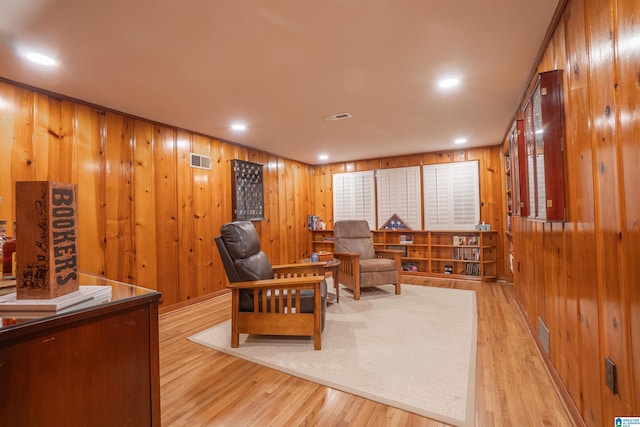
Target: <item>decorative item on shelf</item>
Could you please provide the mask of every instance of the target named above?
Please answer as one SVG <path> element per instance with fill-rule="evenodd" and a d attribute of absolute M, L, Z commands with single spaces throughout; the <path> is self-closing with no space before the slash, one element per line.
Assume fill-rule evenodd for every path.
<path fill-rule="evenodd" d="M 402 269 L 403 271 L 414 272 L 419 272 L 418 263 L 414 262 L 403 262 L 402 265 Z"/>
<path fill-rule="evenodd" d="M 445 265 L 444 268 L 444 274 L 452 274 L 453 272 L 453 266 L 451 265 Z"/>
<path fill-rule="evenodd" d="M 410 234 L 401 234 L 400 237 L 400 243 L 403 244 L 413 244 L 414 240 L 414 236 Z"/>
<path fill-rule="evenodd" d="M 486 224 L 484 222 L 477 224 L 475 227 L 476 230 L 481 231 L 490 231 L 491 227 L 490 224 Z"/>
<path fill-rule="evenodd" d="M 16 195 L 17 241 L 16 250 L 18 254 L 17 260 L 16 291 L 18 299 L 50 299 L 79 290 L 78 271 L 77 222 L 77 185 L 50 181 L 30 181 L 28 182 L 16 182 Z"/>
<path fill-rule="evenodd" d="M 263 173 L 263 165 L 234 159 L 231 163 L 232 187 L 232 218 L 234 221 L 241 220 L 248 220 L 253 221 L 264 220 L 264 196 Z"/>
<path fill-rule="evenodd" d="M 410 230 L 410 229 L 405 223 L 397 214 L 393 214 L 385 223 L 381 229 L 402 230 Z"/>
<path fill-rule="evenodd" d="M 327 261 L 332 260 L 334 256 L 332 252 L 324 251 L 319 251 L 317 252 L 318 260 L 321 261 Z"/>
<path fill-rule="evenodd" d="M 312 215 L 308 215 L 308 229 L 311 230 L 326 230 L 326 223 L 318 216 Z"/>

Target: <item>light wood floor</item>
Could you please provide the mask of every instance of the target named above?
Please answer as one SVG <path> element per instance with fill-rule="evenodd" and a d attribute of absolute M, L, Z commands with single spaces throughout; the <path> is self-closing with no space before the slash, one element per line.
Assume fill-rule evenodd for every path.
<path fill-rule="evenodd" d="M 160 316 L 160 361 L 162 422 L 163 426 L 384 426 L 441 426 L 445 424 L 307 381 L 218 352 L 188 341 L 188 336 L 228 319 L 230 315 L 230 297 L 225 295 L 165 314 Z M 478 309 L 478 342 L 476 386 L 476 426 L 569 426 L 573 425 L 553 385 L 515 304 L 513 287 L 508 285 L 410 277 L 403 283 L 476 290 Z M 351 298 L 350 294 L 343 292 L 341 298 Z"/>

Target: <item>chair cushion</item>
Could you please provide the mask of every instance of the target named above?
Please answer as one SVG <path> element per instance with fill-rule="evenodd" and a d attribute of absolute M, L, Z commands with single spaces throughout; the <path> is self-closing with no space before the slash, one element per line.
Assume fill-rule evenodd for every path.
<path fill-rule="evenodd" d="M 271 265 L 265 253 L 260 250 L 260 241 L 256 230 L 252 223 L 248 221 L 238 221 L 225 224 L 221 227 L 221 235 L 224 241 L 226 247 L 232 259 L 240 280 L 244 281 L 270 279 L 274 278 L 274 273 Z"/>
<path fill-rule="evenodd" d="M 221 234 L 231 257 L 235 260 L 248 257 L 259 252 L 260 252 L 260 241 L 256 230 L 252 223 L 248 221 L 238 221 L 225 224 L 221 228 Z"/>
<path fill-rule="evenodd" d="M 375 250 L 372 235 L 367 221 L 359 220 L 346 220 L 342 221 L 337 221 L 334 226 L 334 239 L 336 252 L 343 252 L 358 253 L 362 259 L 370 259 L 375 258 Z"/>
<path fill-rule="evenodd" d="M 386 258 L 375 258 L 373 259 L 366 259 L 360 261 L 360 270 L 362 273 L 367 272 L 396 271 L 397 273 L 397 266 L 395 260 Z"/>
<path fill-rule="evenodd" d="M 246 281 L 270 279 L 274 279 L 274 271 L 265 253 L 261 251 L 248 257 L 234 260 L 234 263 L 239 276 L 242 281 Z"/>

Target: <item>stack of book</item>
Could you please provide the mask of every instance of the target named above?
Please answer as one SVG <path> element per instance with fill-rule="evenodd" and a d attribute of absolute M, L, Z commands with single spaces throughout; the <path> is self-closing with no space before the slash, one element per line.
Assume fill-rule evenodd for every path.
<path fill-rule="evenodd" d="M 112 292 L 111 286 L 79 286 L 79 290 L 49 299 L 17 299 L 16 292 L 0 296 L 0 317 L 14 316 L 17 317 L 37 317 L 57 314 L 103 303 L 111 300 Z"/>

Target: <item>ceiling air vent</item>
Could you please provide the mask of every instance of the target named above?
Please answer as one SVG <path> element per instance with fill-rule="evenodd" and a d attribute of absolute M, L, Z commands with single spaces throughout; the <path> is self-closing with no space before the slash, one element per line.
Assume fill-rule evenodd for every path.
<path fill-rule="evenodd" d="M 211 158 L 208 156 L 201 155 L 193 153 L 190 153 L 190 166 L 196 168 L 211 170 Z"/>
<path fill-rule="evenodd" d="M 352 117 L 350 113 L 341 113 L 329 116 L 328 116 L 324 119 L 329 120 L 340 120 L 347 119 Z"/>

